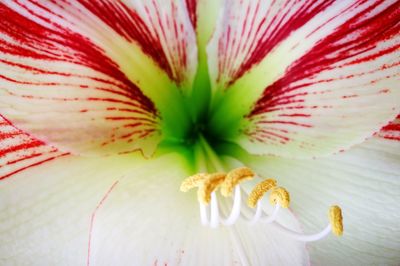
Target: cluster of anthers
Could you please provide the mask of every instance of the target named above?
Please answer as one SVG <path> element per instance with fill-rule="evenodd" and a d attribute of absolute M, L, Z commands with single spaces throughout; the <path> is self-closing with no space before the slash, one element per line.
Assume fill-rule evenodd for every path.
<path fill-rule="evenodd" d="M 319 240 L 325 237 L 332 231 L 335 235 L 339 236 L 343 234 L 342 214 L 339 206 L 331 206 L 329 212 L 329 218 L 330 222 L 321 232 L 310 235 L 304 235 L 289 229 L 277 222 L 278 213 L 281 208 L 289 208 L 290 196 L 288 192 L 285 188 L 277 186 L 276 180 L 272 179 L 267 179 L 257 184 L 250 193 L 247 199 L 247 207 L 242 205 L 242 195 L 241 188 L 239 184 L 244 181 L 253 179 L 256 175 L 252 170 L 246 167 L 242 167 L 233 170 L 228 173 L 214 173 L 210 174 L 204 173 L 200 173 L 189 177 L 184 180 L 181 185 L 180 190 L 186 192 L 194 188 L 198 188 L 197 194 L 200 207 L 200 213 L 201 221 L 204 226 L 209 226 L 216 229 L 219 225 L 229 226 L 235 224 L 237 220 L 241 217 L 251 224 L 259 222 L 273 225 L 278 229 L 295 239 L 306 242 Z M 230 214 L 226 217 L 221 216 L 216 192 L 219 188 L 223 197 L 233 197 L 232 208 Z M 270 192 L 269 199 L 271 205 L 275 206 L 270 216 L 264 211 L 261 200 L 267 192 Z M 255 210 L 251 216 L 240 210 L 244 207 L 249 210 Z M 210 220 L 209 217 L 208 212 L 210 212 Z"/>

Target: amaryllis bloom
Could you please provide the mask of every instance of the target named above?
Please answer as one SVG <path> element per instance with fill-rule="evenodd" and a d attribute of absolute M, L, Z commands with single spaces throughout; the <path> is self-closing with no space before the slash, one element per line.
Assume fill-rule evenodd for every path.
<path fill-rule="evenodd" d="M 0 6 L 0 265 L 398 265 L 400 258 L 400 117 L 395 118 L 400 112 L 400 2 L 395 0 L 310 1 L 240 0 L 3 0 Z"/>

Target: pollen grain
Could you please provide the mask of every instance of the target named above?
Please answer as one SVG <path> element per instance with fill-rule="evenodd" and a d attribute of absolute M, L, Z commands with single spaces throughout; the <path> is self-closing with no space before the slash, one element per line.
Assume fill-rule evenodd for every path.
<path fill-rule="evenodd" d="M 270 199 L 270 204 L 281 204 L 279 205 L 283 208 L 288 208 L 289 206 L 290 200 L 290 196 L 288 192 L 285 188 L 281 187 L 277 187 L 272 190 L 269 200 Z"/>
<path fill-rule="evenodd" d="M 186 178 L 181 184 L 180 189 L 180 191 L 185 192 L 189 191 L 189 190 L 200 186 L 201 182 L 204 181 L 208 174 L 204 173 L 200 173 L 196 174 Z"/>
<path fill-rule="evenodd" d="M 263 197 L 266 192 L 275 187 L 276 187 L 277 183 L 275 179 L 267 179 L 257 184 L 254 188 L 249 195 L 247 202 L 247 205 L 252 208 L 254 208 L 257 204 L 259 200 Z"/>
<path fill-rule="evenodd" d="M 329 218 L 332 229 L 333 234 L 337 236 L 341 236 L 343 233 L 343 223 L 342 212 L 340 207 L 336 205 L 332 206 L 331 205 L 329 212 Z"/>
<path fill-rule="evenodd" d="M 198 190 L 198 200 L 204 204 L 208 205 L 211 199 L 211 193 L 218 188 L 218 187 L 224 180 L 226 176 L 226 173 L 214 173 L 208 175 L 201 184 Z"/>
<path fill-rule="evenodd" d="M 255 174 L 250 168 L 246 167 L 241 167 L 233 170 L 228 173 L 224 181 L 221 186 L 221 194 L 226 197 L 231 196 L 233 192 L 234 187 L 241 182 L 244 181 L 252 179 L 255 175 Z"/>

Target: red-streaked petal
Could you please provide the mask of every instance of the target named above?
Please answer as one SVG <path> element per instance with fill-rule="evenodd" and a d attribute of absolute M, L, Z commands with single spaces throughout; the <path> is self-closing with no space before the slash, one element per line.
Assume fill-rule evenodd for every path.
<path fill-rule="evenodd" d="M 377 131 L 398 113 L 400 92 L 396 87 L 399 81 L 400 67 L 400 23 L 400 3 L 392 1 L 309 1 L 304 3 L 273 1 L 270 6 L 264 5 L 259 1 L 237 1 L 236 4 L 225 10 L 225 27 L 220 28 L 210 47 L 210 55 L 216 52 L 218 61 L 211 63 L 217 74 L 214 78 L 215 88 L 219 90 L 225 90 L 228 98 L 227 107 L 236 101 L 244 113 L 251 108 L 240 128 L 242 135 L 238 137 L 232 137 L 250 152 L 295 157 L 322 155 L 343 149 L 360 142 Z M 224 102 L 219 112 L 221 117 L 224 110 Z M 250 37 L 246 38 L 237 38 L 242 35 Z"/>
<path fill-rule="evenodd" d="M 299 2 L 287 0 L 288 1 L 270 1 L 268 4 L 260 0 L 254 1 L 250 1 L 226 0 L 214 35 L 208 48 L 212 80 L 215 86 L 225 88 L 232 84 L 247 72 L 253 67 L 259 65 L 277 46 L 281 45 L 283 41 L 289 38 L 294 32 L 308 23 L 331 5 L 333 1 L 309 1 Z"/>
<path fill-rule="evenodd" d="M 34 138 L 12 126 L 12 124 L 0 115 L 0 180 L 10 177 L 20 172 L 24 171 L 68 154 L 68 153 L 63 152 L 54 147 L 46 145 L 45 143 Z"/>
<path fill-rule="evenodd" d="M 199 0 L 185 0 L 189 15 L 191 22 L 194 28 L 198 27 L 197 26 L 197 7 Z"/>
<path fill-rule="evenodd" d="M 395 120 L 391 121 L 388 125 L 384 126 L 376 135 L 378 137 L 383 138 L 389 140 L 400 142 L 400 115 L 398 115 Z"/>
<path fill-rule="evenodd" d="M 129 35 L 123 34 L 123 25 L 118 24 L 107 28 L 106 24 L 111 23 L 110 18 L 99 18 L 94 15 L 97 9 L 105 8 L 106 4 L 98 1 L 98 5 L 87 3 L 46 3 L 50 6 L 44 6 L 34 0 L 21 2 L 11 1 L 0 5 L 0 12 L 4 18 L 0 24 L 0 67 L 2 71 L 0 77 L 1 113 L 19 127 L 33 133 L 46 142 L 54 143 L 76 153 L 88 153 L 100 147 L 103 153 L 128 152 L 148 145 L 137 142 L 143 140 L 150 145 L 149 149 L 153 149 L 156 142 L 152 137 L 158 137 L 158 114 L 152 102 L 142 93 L 143 89 L 138 87 L 138 80 L 134 79 L 135 71 L 125 72 L 130 65 L 123 65 L 119 52 L 123 54 L 128 51 L 123 50 L 129 42 L 120 43 L 121 39 L 129 39 Z M 109 42 L 102 43 L 106 38 L 104 34 L 119 36 L 114 47 Z M 94 21 L 102 25 L 88 29 Z M 154 8 L 148 11 L 150 15 L 161 10 Z M 92 10 L 86 9 L 80 4 L 87 4 Z M 146 46 L 137 39 L 131 41 Z M 143 68 L 150 66 L 144 63 Z M 136 21 L 133 17 L 129 21 Z M 137 72 L 147 71 L 143 69 Z"/>
<path fill-rule="evenodd" d="M 196 43 L 195 36 L 186 5 L 183 0 L 175 1 L 146 0 L 142 1 L 108 1 L 104 0 L 94 1 L 85 0 L 73 1 L 48 1 L 44 4 L 34 0 L 10 1 L 5 3 L 22 15 L 43 25 L 50 29 L 58 31 L 59 24 L 74 32 L 81 34 L 106 50 L 116 61 L 129 59 L 133 61 L 140 59 L 141 55 L 136 54 L 136 46 L 156 64 L 173 80 L 177 83 L 190 83 L 196 69 Z M 127 50 L 118 51 L 114 48 L 128 48 L 131 44 L 131 51 Z M 140 75 L 136 75 L 134 79 L 141 79 Z"/>

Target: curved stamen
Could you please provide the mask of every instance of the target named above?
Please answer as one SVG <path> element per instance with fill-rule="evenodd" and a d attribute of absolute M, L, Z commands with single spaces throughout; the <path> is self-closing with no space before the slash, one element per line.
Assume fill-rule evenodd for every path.
<path fill-rule="evenodd" d="M 275 222 L 276 223 L 272 223 L 272 225 L 290 237 L 296 240 L 306 242 L 316 241 L 321 239 L 328 235 L 331 231 L 332 228 L 330 224 L 324 229 L 320 232 L 315 234 L 307 235 L 302 234 L 288 229 L 280 224 Z"/>
<path fill-rule="evenodd" d="M 277 204 L 281 205 L 281 207 L 286 208 L 290 207 L 289 206 L 290 200 L 290 196 L 288 192 L 285 188 L 281 187 L 275 187 L 271 193 L 270 196 L 270 202 L 272 205 Z"/>
<path fill-rule="evenodd" d="M 197 196 L 199 203 L 201 221 L 202 225 L 216 228 L 221 224 L 226 226 L 233 225 L 238 220 L 240 216 L 251 224 L 259 222 L 267 224 L 271 224 L 280 231 L 292 238 L 299 241 L 307 242 L 320 240 L 325 237 L 331 232 L 338 236 L 343 235 L 343 222 L 341 210 L 339 206 L 332 206 L 329 210 L 329 218 L 330 224 L 326 226 L 323 230 L 315 234 L 306 235 L 297 232 L 285 227 L 276 221 L 281 208 L 288 208 L 290 203 L 290 194 L 284 187 L 277 187 L 277 182 L 273 179 L 267 179 L 257 184 L 250 193 L 247 199 L 247 206 L 242 206 L 242 194 L 240 184 L 243 181 L 251 179 L 255 175 L 249 168 L 243 167 L 232 170 L 227 174 L 222 172 L 209 174 L 202 173 L 195 175 L 189 177 L 182 182 L 180 189 L 185 192 L 197 187 Z M 234 190 L 232 209 L 226 218 L 220 216 L 220 209 L 216 192 L 220 187 L 222 196 L 231 196 Z M 269 216 L 263 210 L 261 200 L 268 191 L 272 191 L 269 196 L 269 202 L 275 207 Z M 253 215 L 252 209 L 257 207 Z M 264 212 L 267 217 L 262 217 Z"/>
<path fill-rule="evenodd" d="M 276 187 L 277 184 L 276 180 L 272 179 L 267 179 L 257 184 L 254 188 L 249 195 L 247 202 L 247 205 L 251 208 L 257 207 L 256 206 L 258 202 L 264 195 L 267 192 L 273 188 Z"/>
<path fill-rule="evenodd" d="M 253 224 L 257 223 L 260 218 L 262 214 L 262 208 L 261 203 L 262 202 L 258 201 L 255 216 L 254 214 L 253 218 L 248 222 L 253 225 Z"/>
<path fill-rule="evenodd" d="M 249 220 L 249 223 L 253 225 L 259 221 L 263 222 L 264 223 L 271 223 L 275 221 L 278 215 L 278 213 L 280 209 L 280 205 L 278 204 L 276 204 L 274 209 L 272 212 L 272 214 L 266 217 L 261 217 L 263 212 L 261 203 L 260 200 L 257 204 L 257 208 L 255 214 L 251 220 Z"/>
<path fill-rule="evenodd" d="M 278 204 L 276 204 L 274 209 L 271 215 L 270 216 L 261 218 L 260 221 L 264 223 L 271 223 L 275 221 L 277 217 L 278 213 L 280 209 L 280 205 Z"/>
<path fill-rule="evenodd" d="M 231 225 L 235 223 L 238 219 L 240 215 L 241 209 L 241 191 L 239 185 L 236 185 L 234 195 L 234 200 L 231 212 L 229 216 L 226 220 L 222 220 L 222 224 L 227 225 Z"/>
<path fill-rule="evenodd" d="M 255 175 L 253 171 L 250 168 L 246 167 L 240 167 L 242 168 L 237 168 L 231 171 L 227 174 L 225 179 L 223 183 L 221 185 L 221 194 L 226 197 L 231 196 L 234 188 L 240 183 L 244 181 L 252 179 Z"/>
<path fill-rule="evenodd" d="M 211 199 L 211 195 L 224 180 L 226 175 L 225 173 L 215 173 L 207 176 L 207 178 L 203 181 L 199 187 L 198 192 L 198 200 L 204 203 L 204 204 L 208 204 L 209 203 Z"/>

